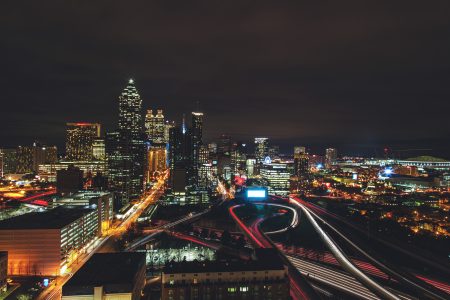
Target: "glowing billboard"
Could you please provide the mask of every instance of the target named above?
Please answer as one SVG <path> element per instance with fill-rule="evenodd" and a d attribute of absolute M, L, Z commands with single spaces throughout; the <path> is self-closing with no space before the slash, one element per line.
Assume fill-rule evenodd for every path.
<path fill-rule="evenodd" d="M 246 198 L 249 199 L 263 199 L 267 197 L 267 189 L 259 187 L 257 188 L 248 188 L 246 191 Z"/>

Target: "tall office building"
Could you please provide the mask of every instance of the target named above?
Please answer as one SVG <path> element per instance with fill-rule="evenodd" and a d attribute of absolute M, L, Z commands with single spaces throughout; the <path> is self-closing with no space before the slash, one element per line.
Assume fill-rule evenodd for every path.
<path fill-rule="evenodd" d="M 11 174 L 16 172 L 17 166 L 16 154 L 17 150 L 13 148 L 11 149 L 0 149 L 0 177 L 4 177 L 7 174 Z"/>
<path fill-rule="evenodd" d="M 95 139 L 94 139 L 92 147 L 93 149 L 93 158 L 96 160 L 105 160 L 106 156 L 105 151 L 105 140 L 102 138 L 97 138 Z"/>
<path fill-rule="evenodd" d="M 169 173 L 169 183 L 175 203 L 182 203 L 186 201 L 186 188 L 188 185 L 188 177 L 191 145 L 190 138 L 190 134 L 187 130 L 183 121 L 182 126 L 174 126 L 170 128 L 169 141 L 169 152 L 168 150 L 170 172 Z"/>
<path fill-rule="evenodd" d="M 168 154 L 169 166 L 172 171 L 176 166 L 184 165 L 182 167 L 187 167 L 189 163 L 191 155 L 190 153 L 191 149 L 191 135 L 187 130 L 183 130 L 183 126 L 175 126 L 170 128 L 169 141 L 169 149 Z"/>
<path fill-rule="evenodd" d="M 138 92 L 132 79 L 130 79 L 128 84 L 119 97 L 119 114 L 118 131 L 107 134 L 107 143 L 106 147 L 108 155 L 109 175 L 111 187 L 120 194 L 123 204 L 132 199 L 139 197 L 143 191 L 144 173 L 146 150 L 144 138 L 144 127 L 142 113 L 142 101 Z"/>
<path fill-rule="evenodd" d="M 233 143 L 230 153 L 230 165 L 232 172 L 236 173 L 245 171 L 245 165 L 247 157 L 246 158 L 247 150 L 247 146 L 245 143 L 239 142 L 235 142 L 237 143 Z"/>
<path fill-rule="evenodd" d="M 93 146 L 95 139 L 100 138 L 100 124 L 96 123 L 67 123 L 66 136 L 66 156 L 69 161 L 89 161 L 93 160 L 94 156 Z"/>
<path fill-rule="evenodd" d="M 170 136 L 170 132 L 171 128 L 175 127 L 176 125 L 175 121 L 170 121 L 166 120 L 165 122 L 164 129 L 164 139 L 165 143 L 169 143 Z"/>
<path fill-rule="evenodd" d="M 337 156 L 337 150 L 334 148 L 327 148 L 326 150 L 325 161 L 325 165 L 327 169 L 331 168 L 334 163 L 336 162 Z"/>
<path fill-rule="evenodd" d="M 208 146 L 208 151 L 212 154 L 217 154 L 218 152 L 218 147 L 217 143 L 209 143 Z"/>
<path fill-rule="evenodd" d="M 145 119 L 145 129 L 148 141 L 152 144 L 163 144 L 167 142 L 165 138 L 165 134 L 166 128 L 164 119 L 163 110 L 158 109 L 156 114 L 154 115 L 152 110 L 148 110 Z"/>
<path fill-rule="evenodd" d="M 259 175 L 260 166 L 264 161 L 265 157 L 269 154 L 269 139 L 265 137 L 259 137 L 255 138 L 255 154 L 256 164 L 255 173 Z"/>
<path fill-rule="evenodd" d="M 218 145 L 216 145 L 217 151 L 219 155 L 229 155 L 230 150 L 231 152 L 232 145 L 232 141 L 230 136 L 225 134 L 221 134 Z"/>
<path fill-rule="evenodd" d="M 290 183 L 289 182 L 291 175 L 287 167 L 287 164 L 283 163 L 266 163 L 262 165 L 260 172 L 261 177 L 267 180 L 269 193 L 277 195 L 287 195 L 289 192 Z"/>
<path fill-rule="evenodd" d="M 56 146 L 46 146 L 36 142 L 31 146 L 18 146 L 16 153 L 16 172 L 19 173 L 38 172 L 40 164 L 52 164 L 56 163 L 57 159 L 57 150 Z"/>
<path fill-rule="evenodd" d="M 209 151 L 207 146 L 203 145 L 200 147 L 199 154 L 199 186 L 205 188 L 209 187 L 210 179 L 212 176 L 211 171 L 212 173 L 212 165 L 209 158 Z"/>
<path fill-rule="evenodd" d="M 306 176 L 309 172 L 309 156 L 306 152 L 306 148 L 305 147 L 297 146 L 298 147 L 294 147 L 294 175 L 297 176 L 302 177 Z"/>
<path fill-rule="evenodd" d="M 166 170 L 167 152 L 166 147 L 154 146 L 149 146 L 147 152 L 147 157 L 146 178 L 146 182 L 150 182 L 154 180 L 156 176 L 160 174 Z"/>
<path fill-rule="evenodd" d="M 191 182 L 189 182 L 195 186 L 199 185 L 198 184 L 199 176 L 200 159 L 200 148 L 202 145 L 203 123 L 203 113 L 199 112 L 192 112 L 192 117 L 191 140 L 191 157 L 192 171 L 190 175 Z"/>
<path fill-rule="evenodd" d="M 280 157 L 280 147 L 277 145 L 273 145 L 268 148 L 268 155 L 272 160 Z"/>

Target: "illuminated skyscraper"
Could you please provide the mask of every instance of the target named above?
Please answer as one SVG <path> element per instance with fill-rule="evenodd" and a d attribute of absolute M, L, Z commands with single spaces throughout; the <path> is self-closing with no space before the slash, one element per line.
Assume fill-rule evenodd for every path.
<path fill-rule="evenodd" d="M 217 150 L 217 152 L 221 155 L 229 155 L 232 145 L 232 141 L 230 136 L 225 134 L 222 134 L 219 139 L 219 142 L 217 146 L 216 144 Z"/>
<path fill-rule="evenodd" d="M 268 154 L 268 138 L 264 137 L 256 137 L 255 140 L 255 155 L 256 163 L 259 164 L 263 162 L 265 158 Z"/>
<path fill-rule="evenodd" d="M 138 92 L 132 79 L 130 79 L 128 84 L 119 97 L 119 119 L 117 132 L 113 132 L 107 135 L 107 146 L 110 184 L 121 196 L 123 204 L 132 199 L 137 198 L 142 194 L 144 181 L 144 170 L 146 158 L 146 151 L 144 139 L 144 130 L 142 112 L 142 101 Z"/>
<path fill-rule="evenodd" d="M 309 156 L 306 152 L 306 148 L 304 147 L 294 147 L 294 175 L 296 176 L 303 177 L 308 175 L 309 171 Z"/>
<path fill-rule="evenodd" d="M 210 182 L 210 178 L 212 178 L 211 170 L 212 165 L 209 159 L 209 151 L 207 146 L 203 145 L 200 147 L 199 154 L 199 186 L 205 188 L 207 188 Z"/>
<path fill-rule="evenodd" d="M 13 148 L 11 149 L 0 149 L 0 177 L 2 177 L 6 175 L 7 174 L 15 173 L 17 168 L 17 162 L 16 155 L 17 150 Z"/>
<path fill-rule="evenodd" d="M 18 146 L 16 153 L 16 171 L 14 172 L 21 173 L 38 172 L 39 166 L 41 164 L 46 164 L 44 163 L 52 164 L 56 163 L 57 159 L 57 150 L 56 146 L 45 146 L 36 142 L 31 146 Z"/>
<path fill-rule="evenodd" d="M 66 145 L 66 156 L 69 161 L 90 161 L 94 158 L 94 154 L 93 147 L 95 139 L 100 138 L 100 124 L 96 123 L 67 123 L 66 126 L 67 126 Z"/>
<path fill-rule="evenodd" d="M 165 147 L 155 146 L 149 146 L 147 152 L 147 158 L 146 179 L 149 184 L 154 179 L 156 175 L 160 174 L 165 170 L 167 166 L 166 165 L 167 157 L 166 152 L 167 152 Z"/>
<path fill-rule="evenodd" d="M 287 165 L 283 163 L 272 163 L 266 164 L 266 163 L 262 165 L 260 172 L 261 177 L 267 180 L 268 184 L 269 193 L 277 195 L 287 195 L 289 192 L 289 180 L 291 175 L 287 168 Z"/>
<path fill-rule="evenodd" d="M 232 172 L 236 173 L 245 171 L 245 166 L 247 158 L 246 156 L 247 152 L 247 146 L 245 143 L 239 142 L 234 142 L 232 146 L 230 153 L 230 165 Z"/>
<path fill-rule="evenodd" d="M 203 123 L 203 113 L 199 112 L 192 112 L 192 117 L 191 140 L 191 155 L 192 171 L 190 176 L 191 184 L 198 186 L 199 175 L 200 159 L 199 161 L 200 149 L 202 145 Z"/>
<path fill-rule="evenodd" d="M 170 135 L 170 130 L 176 126 L 175 121 L 170 121 L 166 120 L 165 122 L 164 129 L 164 139 L 165 143 L 169 143 Z"/>
<path fill-rule="evenodd" d="M 337 156 L 337 150 L 334 148 L 329 148 L 327 149 L 326 150 L 325 161 L 325 165 L 328 169 L 332 167 L 332 165 L 336 162 Z"/>
<path fill-rule="evenodd" d="M 165 125 L 163 111 L 158 108 L 156 115 L 153 115 L 153 110 L 148 110 L 145 119 L 145 130 L 147 135 L 147 139 L 153 144 L 163 144 L 168 142 L 165 138 Z"/>
<path fill-rule="evenodd" d="M 105 140 L 102 138 L 96 138 L 93 143 L 93 158 L 96 160 L 103 160 L 106 158 L 105 151 Z"/>
<path fill-rule="evenodd" d="M 273 145 L 268 148 L 268 155 L 272 160 L 278 158 L 279 158 L 280 154 L 280 147 L 277 145 Z"/>

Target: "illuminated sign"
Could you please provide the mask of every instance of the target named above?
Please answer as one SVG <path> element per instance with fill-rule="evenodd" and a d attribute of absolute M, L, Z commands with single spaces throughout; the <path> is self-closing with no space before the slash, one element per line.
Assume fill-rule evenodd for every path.
<path fill-rule="evenodd" d="M 271 162 L 272 162 L 270 157 L 268 156 L 266 156 L 264 160 L 264 164 L 271 164 Z"/>
<path fill-rule="evenodd" d="M 49 285 L 49 280 L 50 279 L 46 278 L 44 279 L 43 280 L 43 286 L 46 287 Z"/>
<path fill-rule="evenodd" d="M 250 188 L 246 190 L 246 195 L 248 199 L 263 199 L 267 197 L 267 190 L 263 188 Z"/>
<path fill-rule="evenodd" d="M 359 179 L 358 178 L 358 174 L 357 173 L 353 173 L 352 175 L 352 179 L 355 180 Z"/>

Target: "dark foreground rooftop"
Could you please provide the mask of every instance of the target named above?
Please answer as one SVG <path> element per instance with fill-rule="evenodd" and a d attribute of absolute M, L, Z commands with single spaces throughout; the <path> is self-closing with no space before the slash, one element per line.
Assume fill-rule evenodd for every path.
<path fill-rule="evenodd" d="M 194 261 L 170 262 L 166 264 L 162 272 L 168 274 L 183 273 L 198 273 L 227 272 L 252 271 L 275 270 L 281 270 L 285 268 L 275 249 L 255 249 L 256 259 L 246 260 L 237 259 L 231 260 L 200 261 Z"/>
<path fill-rule="evenodd" d="M 84 266 L 78 270 L 75 274 L 63 287 L 63 295 L 86 295 L 93 294 L 94 287 L 103 286 L 104 293 L 125 293 L 132 292 L 136 276 L 145 266 L 145 252 L 121 252 L 119 253 L 102 253 L 94 254 Z"/>
<path fill-rule="evenodd" d="M 94 209 L 78 207 L 65 207 L 61 206 L 54 209 L 43 212 L 35 212 L 22 215 L 0 221 L 0 230 L 3 229 L 59 229 L 73 222 L 88 213 L 93 211 Z"/>

